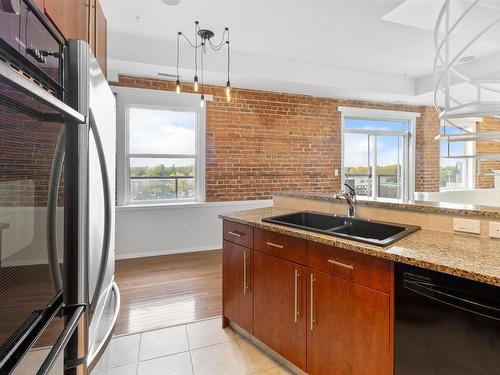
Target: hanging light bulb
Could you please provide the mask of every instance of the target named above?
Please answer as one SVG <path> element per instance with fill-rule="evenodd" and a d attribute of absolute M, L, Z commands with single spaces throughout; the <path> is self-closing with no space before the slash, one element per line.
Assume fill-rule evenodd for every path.
<path fill-rule="evenodd" d="M 226 96 L 229 97 L 231 96 L 231 91 L 230 82 L 228 79 L 226 87 Z"/>
<path fill-rule="evenodd" d="M 176 80 L 176 93 L 178 93 L 178 95 L 181 91 L 180 80 Z"/>
<path fill-rule="evenodd" d="M 205 101 L 204 94 L 202 94 L 201 97 L 200 107 L 203 108 L 204 108 L 205 104 Z"/>
<path fill-rule="evenodd" d="M 198 92 L 199 88 L 198 81 L 198 77 L 196 74 L 194 77 L 194 92 Z"/>

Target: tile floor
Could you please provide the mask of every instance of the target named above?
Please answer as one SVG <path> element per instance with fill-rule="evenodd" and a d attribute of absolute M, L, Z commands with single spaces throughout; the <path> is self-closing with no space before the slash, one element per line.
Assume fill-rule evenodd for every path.
<path fill-rule="evenodd" d="M 286 361 L 277 357 L 273 358 L 259 348 L 246 337 L 241 335 L 231 328 L 221 329 L 221 317 L 198 322 L 136 334 L 114 337 L 107 350 L 94 370 L 91 375 L 241 375 L 251 374 L 268 375 L 277 375 L 294 374 L 290 369 L 284 367 Z"/>

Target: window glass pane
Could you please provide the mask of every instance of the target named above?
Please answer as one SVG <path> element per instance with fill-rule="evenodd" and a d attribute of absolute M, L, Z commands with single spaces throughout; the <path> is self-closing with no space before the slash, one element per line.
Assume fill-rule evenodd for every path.
<path fill-rule="evenodd" d="M 402 177 L 403 167 L 403 151 L 404 141 L 402 136 L 377 136 L 377 175 L 378 197 L 398 199 L 401 198 L 403 175 Z"/>
<path fill-rule="evenodd" d="M 160 200 L 183 199 L 193 199 L 195 195 L 195 159 L 190 158 L 182 159 L 139 158 L 130 158 L 130 201 L 145 201 Z"/>
<path fill-rule="evenodd" d="M 349 117 L 344 119 L 344 127 L 347 129 L 366 129 L 375 130 L 398 131 L 404 131 L 406 132 L 410 130 L 409 128 L 410 122 L 406 120 L 373 120 L 369 119 L 353 118 Z"/>
<path fill-rule="evenodd" d="M 196 148 L 196 114 L 193 112 L 183 112 L 154 109 L 129 108 L 129 152 L 133 154 L 183 154 L 194 155 Z"/>
<path fill-rule="evenodd" d="M 344 139 L 344 164 L 345 182 L 355 189 L 357 194 L 363 196 L 371 196 L 372 192 L 372 181 L 370 159 L 369 135 L 363 134 L 352 134 L 346 133 Z"/>
<path fill-rule="evenodd" d="M 440 172 L 440 188 L 460 188 L 465 187 L 465 171 L 466 161 L 463 159 L 441 159 Z"/>
<path fill-rule="evenodd" d="M 440 153 L 441 157 L 440 164 L 440 188 L 445 189 L 449 189 L 466 188 L 467 184 L 466 177 L 466 171 L 468 164 L 467 159 L 450 159 L 445 157 L 450 156 L 460 156 L 469 154 L 467 144 L 466 142 L 454 142 L 440 141 Z M 465 132 L 450 125 L 441 127 L 441 134 L 460 134 Z"/>

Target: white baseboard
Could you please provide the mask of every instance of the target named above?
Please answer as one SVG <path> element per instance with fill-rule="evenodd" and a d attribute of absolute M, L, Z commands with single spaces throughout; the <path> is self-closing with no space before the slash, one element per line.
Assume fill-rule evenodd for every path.
<path fill-rule="evenodd" d="M 157 256 L 171 255 L 173 254 L 188 253 L 206 251 L 210 251 L 215 250 L 222 249 L 222 244 L 217 244 L 219 245 L 215 245 L 200 247 L 186 248 L 171 250 L 173 249 L 167 250 L 160 250 L 147 252 L 141 251 L 134 252 L 123 254 L 119 254 L 119 252 L 115 252 L 116 256 L 115 257 L 116 260 L 120 260 L 138 258 Z"/>

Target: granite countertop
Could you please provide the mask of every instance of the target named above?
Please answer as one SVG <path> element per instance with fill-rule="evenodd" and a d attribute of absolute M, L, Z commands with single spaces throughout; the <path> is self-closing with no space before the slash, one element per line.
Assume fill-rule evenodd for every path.
<path fill-rule="evenodd" d="M 221 215 L 220 218 L 276 232 L 347 249 L 357 252 L 398 262 L 421 267 L 494 285 L 500 286 L 500 239 L 494 239 L 472 235 L 423 229 L 387 247 L 381 247 L 343 239 L 336 237 L 288 227 L 262 222 L 263 218 L 297 212 L 292 210 L 270 207 L 237 212 Z"/>
<path fill-rule="evenodd" d="M 396 209 L 401 209 L 411 211 L 431 213 L 442 214 L 480 217 L 487 218 L 500 218 L 500 207 L 486 206 L 471 204 L 451 203 L 445 202 L 417 201 L 411 202 L 399 200 L 379 198 L 376 200 L 359 196 L 356 205 L 361 206 Z M 333 193 L 295 192 L 274 192 L 272 196 L 316 200 L 334 202 L 340 202 L 339 198 Z"/>

